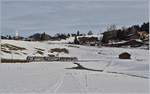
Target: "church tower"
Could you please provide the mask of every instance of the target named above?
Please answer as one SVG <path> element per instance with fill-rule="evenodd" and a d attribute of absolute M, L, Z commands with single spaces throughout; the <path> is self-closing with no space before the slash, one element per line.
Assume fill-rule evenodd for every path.
<path fill-rule="evenodd" d="M 18 30 L 16 30 L 15 37 L 16 40 L 20 39 L 19 38 L 19 34 Z"/>

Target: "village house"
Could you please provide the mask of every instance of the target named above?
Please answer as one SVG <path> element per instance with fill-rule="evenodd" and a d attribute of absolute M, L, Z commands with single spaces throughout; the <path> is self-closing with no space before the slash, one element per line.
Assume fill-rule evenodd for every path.
<path fill-rule="evenodd" d="M 104 43 L 108 43 L 113 41 L 117 41 L 117 31 L 115 30 L 111 31 L 109 31 L 102 33 L 103 35 L 102 42 Z"/>
<path fill-rule="evenodd" d="M 142 31 L 137 33 L 139 34 L 141 40 L 145 41 L 149 40 L 149 35 L 146 31 Z"/>
<path fill-rule="evenodd" d="M 103 34 L 103 38 L 102 41 L 105 45 L 105 43 L 109 43 L 118 42 L 124 40 L 128 41 L 129 40 L 139 39 L 140 37 L 141 36 L 137 33 L 139 32 L 133 29 L 130 29 L 125 31 L 117 30 L 107 31 L 101 34 Z"/>
<path fill-rule="evenodd" d="M 79 40 L 79 44 L 82 45 L 95 46 L 98 44 L 98 38 L 96 37 L 79 37 L 78 40 Z"/>

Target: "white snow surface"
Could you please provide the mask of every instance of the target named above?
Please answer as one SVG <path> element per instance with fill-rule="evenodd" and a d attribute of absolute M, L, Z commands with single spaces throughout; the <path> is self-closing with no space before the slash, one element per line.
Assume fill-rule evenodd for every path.
<path fill-rule="evenodd" d="M 93 70 L 85 70 L 67 69 L 77 66 L 71 62 L 42 62 L 20 63 L 0 63 L 0 93 L 4 94 L 8 93 L 12 94 L 13 93 L 17 94 L 28 93 L 32 93 L 36 94 L 38 93 L 42 94 L 59 93 L 69 94 L 74 93 L 83 94 L 87 93 L 110 94 L 149 94 L 149 51 L 147 50 L 135 48 L 122 48 L 100 47 L 94 47 L 77 45 L 73 45 L 74 47 L 70 47 L 69 44 L 47 41 L 49 42 L 29 42 L 25 41 L 7 40 L 2 40 L 1 42 L 2 44 L 6 43 L 21 47 L 23 47 L 28 50 L 18 51 L 19 55 L 14 53 L 10 54 L 5 53 L 1 51 L 1 58 L 6 58 L 10 59 L 10 58 L 21 59 L 25 59 L 29 55 L 33 55 L 35 51 L 35 47 L 36 48 L 44 49 L 45 56 L 48 50 L 54 48 L 65 48 L 69 50 L 69 54 L 61 53 L 60 56 L 71 56 L 76 57 L 80 60 L 75 63 L 79 63 L 84 67 Z M 123 60 L 118 58 L 118 55 L 123 52 L 127 52 L 131 54 L 131 60 Z M 22 52 L 28 53 L 23 55 Z M 103 72 L 98 71 L 103 69 Z"/>

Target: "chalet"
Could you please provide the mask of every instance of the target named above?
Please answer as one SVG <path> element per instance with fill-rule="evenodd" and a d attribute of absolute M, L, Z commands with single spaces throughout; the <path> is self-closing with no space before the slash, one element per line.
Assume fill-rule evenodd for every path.
<path fill-rule="evenodd" d="M 114 42 L 118 42 L 122 40 L 126 40 L 126 41 L 130 40 L 139 39 L 140 35 L 137 33 L 139 32 L 133 29 L 132 31 L 132 29 L 130 30 L 130 29 L 125 31 L 121 30 L 117 30 L 109 31 L 103 33 L 103 37 L 102 42 L 104 43 L 108 43 L 112 42 L 110 43 Z"/>
<path fill-rule="evenodd" d="M 117 31 L 115 30 L 111 31 L 108 31 L 103 33 L 102 32 L 103 36 L 102 42 L 105 43 L 109 43 L 110 40 L 116 40 L 117 36 Z"/>
<path fill-rule="evenodd" d="M 94 46 L 98 44 L 98 38 L 96 37 L 79 37 L 78 40 L 79 40 L 79 44 L 84 45 Z"/>
<path fill-rule="evenodd" d="M 138 32 L 140 39 L 144 40 L 146 40 L 144 41 L 149 40 L 149 34 L 145 31 L 141 31 L 139 32 Z"/>
<path fill-rule="evenodd" d="M 139 37 L 138 31 L 129 31 L 131 32 L 126 32 L 128 33 L 123 36 L 125 36 L 125 40 L 130 40 L 139 39 L 140 35 Z"/>

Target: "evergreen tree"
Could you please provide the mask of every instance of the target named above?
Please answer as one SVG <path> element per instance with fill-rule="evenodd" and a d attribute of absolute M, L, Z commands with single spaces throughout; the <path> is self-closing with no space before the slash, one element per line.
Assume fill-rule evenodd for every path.
<path fill-rule="evenodd" d="M 13 38 L 9 35 L 8 39 L 11 40 Z"/>
<path fill-rule="evenodd" d="M 77 34 L 77 36 L 80 36 L 80 31 L 78 29 Z"/>
<path fill-rule="evenodd" d="M 86 34 L 89 35 L 93 35 L 93 32 L 91 30 Z"/>
<path fill-rule="evenodd" d="M 41 41 L 45 40 L 46 34 L 44 33 L 46 32 L 42 33 L 40 39 Z"/>
<path fill-rule="evenodd" d="M 145 23 L 144 22 L 141 26 L 141 30 L 143 31 L 147 31 L 145 32 L 149 33 L 149 22 Z"/>
<path fill-rule="evenodd" d="M 70 35 L 69 32 L 67 36 L 69 39 Z"/>
<path fill-rule="evenodd" d="M 79 42 L 77 38 L 77 36 L 75 36 L 74 43 L 75 44 L 79 44 Z"/>

